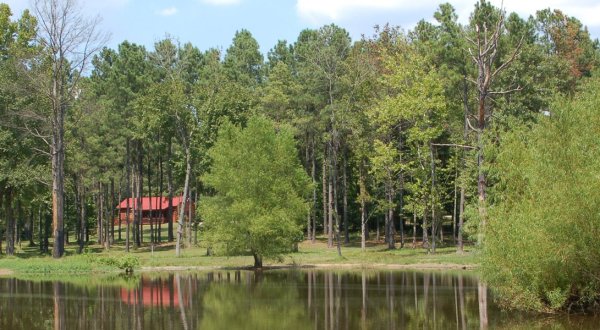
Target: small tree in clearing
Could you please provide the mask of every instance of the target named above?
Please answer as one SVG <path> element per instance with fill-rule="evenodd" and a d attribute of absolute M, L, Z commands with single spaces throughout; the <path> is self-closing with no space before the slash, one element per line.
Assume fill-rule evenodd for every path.
<path fill-rule="evenodd" d="M 291 251 L 294 244 L 303 238 L 302 226 L 308 210 L 308 202 L 306 197 L 310 192 L 310 179 L 301 166 L 295 144 L 292 131 L 286 127 L 275 128 L 274 123 L 263 117 L 252 117 L 245 128 L 237 127 L 230 123 L 226 123 L 222 126 L 216 144 L 209 150 L 209 155 L 213 162 L 210 172 L 202 177 L 203 182 L 215 191 L 214 196 L 206 198 L 200 209 L 207 230 L 206 239 L 215 252 L 230 255 L 250 253 L 254 256 L 255 267 L 262 267 L 262 257 L 273 258 Z"/>

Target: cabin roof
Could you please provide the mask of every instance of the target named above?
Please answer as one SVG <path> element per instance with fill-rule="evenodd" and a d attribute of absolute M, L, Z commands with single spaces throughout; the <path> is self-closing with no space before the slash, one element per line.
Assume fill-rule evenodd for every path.
<path fill-rule="evenodd" d="M 142 197 L 141 199 L 142 211 L 159 210 L 164 210 L 168 209 L 169 203 L 169 197 L 162 197 L 162 204 L 161 201 L 161 197 Z M 129 208 L 137 208 L 137 198 L 126 198 L 116 207 L 119 209 L 126 209 L 129 202 Z M 177 196 L 172 198 L 172 203 L 173 207 L 177 207 L 182 201 L 182 196 Z"/>

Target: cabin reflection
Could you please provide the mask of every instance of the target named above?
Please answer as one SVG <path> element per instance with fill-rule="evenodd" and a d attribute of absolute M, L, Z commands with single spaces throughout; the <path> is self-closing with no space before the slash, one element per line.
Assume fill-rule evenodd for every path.
<path fill-rule="evenodd" d="M 158 307 L 171 308 L 180 306 L 179 289 L 175 284 L 172 277 L 165 279 L 160 278 L 156 279 L 142 278 L 139 285 L 134 288 L 120 288 L 120 294 L 121 300 L 127 304 L 132 305 L 140 305 L 152 307 Z M 190 292 L 184 289 L 182 292 L 182 296 L 183 306 L 187 306 L 189 298 Z"/>

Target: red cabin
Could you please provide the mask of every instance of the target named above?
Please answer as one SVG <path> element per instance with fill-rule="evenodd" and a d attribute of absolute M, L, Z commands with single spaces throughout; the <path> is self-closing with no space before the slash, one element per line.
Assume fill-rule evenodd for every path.
<path fill-rule="evenodd" d="M 156 224 L 161 223 L 168 223 L 168 219 L 169 197 L 141 197 L 142 225 Z M 114 220 L 116 225 L 121 219 L 121 223 L 127 223 L 127 211 L 129 207 L 129 221 L 133 221 L 135 213 L 138 208 L 138 198 L 126 198 L 117 207 L 119 210 L 119 217 Z M 172 222 L 177 222 L 182 201 L 182 196 L 172 197 Z M 193 219 L 195 215 L 195 204 L 188 201 L 185 206 L 185 217 L 189 217 L 190 211 Z"/>

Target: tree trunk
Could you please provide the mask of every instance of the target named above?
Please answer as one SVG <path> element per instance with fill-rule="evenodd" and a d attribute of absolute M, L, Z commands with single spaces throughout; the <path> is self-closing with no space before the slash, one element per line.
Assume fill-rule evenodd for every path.
<path fill-rule="evenodd" d="M 427 214 L 428 208 L 427 210 L 427 205 L 425 202 L 425 206 L 423 212 L 423 216 L 422 237 L 423 235 L 422 242 L 422 246 L 428 250 L 428 252 L 430 247 L 429 244 L 428 233 Z"/>
<path fill-rule="evenodd" d="M 310 134 L 306 134 L 305 162 L 306 170 L 308 171 L 310 165 L 308 165 L 312 163 L 311 172 L 311 178 L 313 182 L 313 192 L 314 190 L 314 164 L 311 161 L 310 145 L 309 140 L 310 140 L 309 135 Z M 307 240 L 311 241 L 313 240 L 311 236 L 312 232 L 312 220 L 314 205 L 308 210 L 307 215 L 307 227 L 306 234 Z"/>
<path fill-rule="evenodd" d="M 337 192 L 338 184 L 338 174 L 337 153 L 337 149 L 335 145 L 335 141 L 332 141 L 332 156 L 331 158 L 333 162 L 332 166 L 333 174 L 332 172 L 333 190 L 333 212 L 335 223 L 335 234 L 336 244 L 338 256 L 342 256 L 341 250 L 340 227 L 340 221 L 338 203 L 338 196 Z"/>
<path fill-rule="evenodd" d="M 118 233 L 118 237 L 119 243 L 122 239 L 122 221 L 120 211 L 120 204 L 122 200 L 123 194 L 123 189 L 122 185 L 123 181 L 122 182 L 123 178 L 121 178 L 119 182 L 118 195 L 117 202 L 114 208 L 115 215 L 115 219 L 118 221 L 118 225 L 117 229 Z"/>
<path fill-rule="evenodd" d="M 130 140 L 128 139 L 126 142 L 126 192 L 125 196 L 126 200 L 126 212 L 125 210 L 126 223 L 125 251 L 129 253 L 130 245 L 130 235 L 131 221 L 130 214 L 131 216 L 130 207 L 130 202 L 133 196 L 133 181 L 131 177 L 132 174 L 131 167 Z M 121 217 L 120 213 L 118 217 Z"/>
<path fill-rule="evenodd" d="M 54 83 L 52 96 L 54 115 L 52 119 L 53 129 L 51 148 L 52 168 L 52 223 L 54 242 L 52 254 L 54 258 L 61 258 L 64 253 L 64 160 L 65 156 L 64 139 L 64 116 L 66 109 L 62 99 L 62 85 L 59 87 L 58 79 L 62 80 L 61 73 L 53 72 L 53 76 Z"/>
<path fill-rule="evenodd" d="M 463 233 L 462 235 L 463 230 L 464 218 L 465 196 L 465 190 L 463 186 L 461 186 L 460 189 L 460 193 L 459 214 L 458 232 L 457 245 L 457 252 L 459 253 L 463 253 L 464 251 L 463 238 Z"/>
<path fill-rule="evenodd" d="M 0 190 L 0 208 L 2 208 L 3 202 L 4 197 L 2 193 L 2 190 Z M 0 234 L 0 255 L 2 255 L 2 237 Z M 0 212 L 0 216 L 2 215 Z"/>
<path fill-rule="evenodd" d="M 399 222 L 400 240 L 400 248 L 404 248 L 404 211 L 403 213 L 404 201 L 403 199 L 404 195 L 404 174 L 402 170 L 397 175 L 399 175 L 398 185 L 399 201 L 398 218 Z M 402 125 L 398 125 L 398 145 L 397 147 L 399 151 L 399 163 L 401 164 L 403 163 L 402 152 L 404 145 L 402 130 Z"/>
<path fill-rule="evenodd" d="M 115 202 L 115 191 L 114 178 L 111 178 L 111 187 L 110 200 L 109 209 L 110 219 L 109 217 L 110 225 L 110 244 L 114 244 L 115 232 L 114 222 L 115 218 L 115 211 L 116 207 Z"/>
<path fill-rule="evenodd" d="M 86 204 L 86 199 L 85 186 L 83 183 L 83 178 L 82 180 L 81 195 L 80 200 L 81 206 L 80 213 L 81 211 L 80 218 L 80 219 L 81 241 L 79 243 L 80 253 L 83 252 L 84 245 L 85 241 L 85 236 L 87 232 L 87 225 Z"/>
<path fill-rule="evenodd" d="M 312 215 L 312 225 L 311 242 L 314 243 L 316 236 L 316 221 L 317 199 L 317 193 L 316 172 L 316 168 L 315 145 L 313 138 L 311 155 L 312 161 L 312 165 L 311 176 L 313 184 L 313 206 L 311 211 Z"/>
<path fill-rule="evenodd" d="M 198 246 L 198 235 L 199 225 L 199 221 L 195 222 L 194 241 L 194 245 Z M 195 192 L 194 196 L 195 195 L 193 206 L 196 207 L 200 204 L 198 204 L 199 196 L 199 190 L 200 190 L 198 186 L 196 186 Z M 196 213 L 195 212 L 195 207 L 194 210 L 194 218 Z"/>
<path fill-rule="evenodd" d="M 131 241 L 132 246 L 136 246 L 137 228 L 137 222 L 139 209 L 138 192 L 138 176 L 135 164 L 134 162 L 132 165 L 132 171 L 131 175 L 132 179 L 131 185 L 132 193 L 132 197 L 131 204 L 132 202 L 131 212 L 132 212 L 130 221 L 131 223 L 131 237 L 132 243 Z"/>
<path fill-rule="evenodd" d="M 328 185 L 327 184 L 328 180 L 327 175 L 327 163 L 326 150 L 323 155 L 322 166 L 322 194 L 323 216 L 323 235 L 327 237 L 329 232 L 328 219 L 328 204 L 329 206 L 327 195 L 328 190 L 327 189 Z"/>
<path fill-rule="evenodd" d="M 464 219 L 465 195 L 464 183 L 461 182 L 460 187 L 459 217 L 459 221 L 457 231 L 458 231 L 457 244 L 457 252 L 462 254 L 464 252 L 462 231 Z M 468 121 L 469 108 L 468 103 L 468 85 L 466 73 L 465 72 L 463 79 L 463 108 L 464 106 L 463 141 L 466 143 L 468 136 L 468 132 L 469 128 Z M 465 151 L 463 148 L 461 155 L 461 167 L 464 171 L 466 167 L 466 158 Z"/>
<path fill-rule="evenodd" d="M 389 240 L 389 215 L 388 208 L 386 208 L 384 212 L 384 243 L 388 244 Z M 388 194 L 389 194 L 386 187 L 385 197 L 386 203 L 389 199 L 388 198 Z"/>
<path fill-rule="evenodd" d="M 34 210 L 33 206 L 30 206 L 29 215 L 29 228 L 28 232 L 29 244 L 30 247 L 35 247 L 36 245 L 34 241 Z"/>
<path fill-rule="evenodd" d="M 155 207 L 153 197 L 151 181 L 151 165 L 152 163 L 150 157 L 150 151 L 148 154 L 147 177 L 148 192 L 148 196 L 150 199 L 150 212 L 149 216 L 150 224 L 150 240 L 151 244 L 155 244 L 154 229 L 154 211 Z"/>
<path fill-rule="evenodd" d="M 159 170 L 159 204 L 161 212 L 160 217 L 160 219 L 158 223 L 158 227 L 157 231 L 158 231 L 157 239 L 159 244 L 161 243 L 162 239 L 162 223 L 164 220 L 164 214 L 162 213 L 163 193 L 163 176 L 162 155 L 159 155 L 159 164 L 158 162 Z"/>
<path fill-rule="evenodd" d="M 457 164 L 455 172 L 454 188 L 453 205 L 452 227 L 453 241 L 456 245 L 456 239 L 457 213 L 457 207 L 458 201 L 457 203 L 458 195 L 458 164 Z"/>
<path fill-rule="evenodd" d="M 379 217 L 377 217 L 376 224 L 376 240 L 378 244 L 380 241 L 380 221 Z"/>
<path fill-rule="evenodd" d="M 102 245 L 103 241 L 103 212 L 102 197 L 103 199 L 102 192 L 102 184 L 98 182 L 97 187 L 98 191 L 96 195 L 96 203 L 97 209 L 96 213 L 97 221 L 97 243 L 101 245 Z"/>
<path fill-rule="evenodd" d="M 172 202 L 173 198 L 173 191 L 172 168 L 172 138 L 169 138 L 168 147 L 167 158 L 168 156 L 167 163 L 167 175 L 168 195 L 169 199 L 167 215 L 168 217 L 168 241 L 171 242 L 174 240 L 173 229 L 173 206 Z"/>
<path fill-rule="evenodd" d="M 483 239 L 483 233 L 485 229 L 486 225 L 486 179 L 485 174 L 483 168 L 484 159 L 483 150 L 483 132 L 478 130 L 477 137 L 477 143 L 478 151 L 477 155 L 478 175 L 478 210 L 481 223 L 481 227 L 478 234 L 478 243 L 481 244 Z M 484 129 L 480 127 L 480 130 Z"/>
<path fill-rule="evenodd" d="M 366 202 L 364 198 L 361 198 L 360 202 L 361 206 L 360 205 L 361 211 L 361 249 L 363 252 L 366 251 L 366 230 L 367 232 L 366 223 L 367 218 L 366 213 Z"/>
<path fill-rule="evenodd" d="M 44 226 L 43 245 L 43 253 L 48 253 L 49 251 L 49 238 L 51 234 L 52 218 L 49 214 L 47 214 L 45 220 Z"/>
<path fill-rule="evenodd" d="M 259 255 L 255 252 L 253 252 L 254 262 L 254 268 L 258 268 L 259 269 L 263 267 L 263 265 L 262 256 Z"/>
<path fill-rule="evenodd" d="M 403 191 L 403 185 L 404 183 L 403 174 L 400 174 L 400 178 L 399 197 L 399 207 L 398 216 L 399 220 L 400 242 L 400 248 L 404 248 L 404 219 L 403 206 L 404 208 L 403 199 L 404 196 Z"/>
<path fill-rule="evenodd" d="M 412 248 L 415 249 L 416 247 L 416 241 L 417 223 L 417 216 L 416 207 L 413 207 L 413 237 Z"/>
<path fill-rule="evenodd" d="M 193 197 L 192 197 L 194 192 L 193 192 L 191 188 L 191 183 L 188 187 L 188 207 L 187 211 L 188 215 L 187 237 L 187 241 L 188 247 L 191 247 L 192 243 L 192 232 L 193 218 L 192 214 L 193 210 L 192 203 Z M 190 177 L 191 175 L 191 165 L 190 167 Z"/>
<path fill-rule="evenodd" d="M 436 250 L 436 244 L 437 222 L 436 211 L 435 213 L 437 203 L 436 198 L 436 188 L 435 165 L 435 161 L 433 147 L 430 141 L 430 146 L 431 168 L 431 202 L 432 222 L 431 220 L 432 226 L 432 253 L 435 254 Z"/>
<path fill-rule="evenodd" d="M 342 186 L 343 190 L 342 204 L 343 202 L 343 217 L 344 237 L 345 237 L 344 241 L 347 245 L 350 242 L 348 224 L 348 199 L 347 176 L 347 154 L 345 151 L 343 154 L 342 174 L 343 178 Z"/>
<path fill-rule="evenodd" d="M 110 228 L 109 223 L 111 214 L 109 193 L 109 189 L 108 185 L 104 185 L 103 199 L 104 201 L 104 210 L 105 214 L 104 219 L 104 242 L 105 250 L 108 251 L 110 247 Z"/>
<path fill-rule="evenodd" d="M 191 152 L 189 144 L 186 144 L 185 148 L 186 160 L 186 172 L 183 193 L 182 200 L 179 206 L 178 231 L 177 229 L 176 257 L 179 257 L 181 253 L 181 245 L 183 238 L 183 224 L 184 226 L 183 220 L 185 213 L 186 201 L 188 197 L 189 185 L 191 173 Z"/>
<path fill-rule="evenodd" d="M 333 197 L 333 180 L 332 175 L 329 175 L 328 182 L 328 225 L 327 223 L 328 231 L 327 229 L 328 235 L 328 248 L 332 248 L 333 246 L 333 236 L 334 232 L 333 231 L 333 202 L 334 204 Z"/>
<path fill-rule="evenodd" d="M 11 188 L 6 190 L 4 195 L 5 203 L 4 208 L 5 206 L 6 228 L 6 255 L 10 256 L 14 255 L 15 247 L 15 221 L 13 211 L 13 193 Z"/>
<path fill-rule="evenodd" d="M 368 230 L 366 226 L 367 222 L 366 205 L 367 194 L 366 189 L 365 168 L 364 159 L 361 163 L 359 171 L 359 192 L 361 219 L 361 250 L 364 251 L 366 250 L 366 234 L 367 230 Z"/>
<path fill-rule="evenodd" d="M 38 235 L 39 249 L 42 254 L 44 251 L 44 247 L 43 232 L 44 226 L 42 214 L 42 205 L 38 206 Z"/>
<path fill-rule="evenodd" d="M 395 240 L 394 233 L 395 235 L 394 216 L 394 210 L 393 203 L 394 203 L 393 199 L 394 193 L 393 189 L 390 183 L 387 199 L 388 204 L 387 223 L 387 232 L 388 236 L 387 240 L 388 244 L 388 249 L 392 250 L 395 249 Z"/>
<path fill-rule="evenodd" d="M 14 239 L 16 243 L 20 248 L 22 240 L 21 242 L 22 233 L 24 225 L 24 214 L 20 198 L 17 198 L 16 202 L 17 216 L 15 223 L 15 227 L 14 234 L 15 238 Z M 67 243 L 68 241 L 68 235 L 67 237 Z"/>
<path fill-rule="evenodd" d="M 136 170 L 137 174 L 137 184 L 136 188 L 137 190 L 136 194 L 137 200 L 135 228 L 135 246 L 140 248 L 143 238 L 143 227 L 142 223 L 143 211 L 143 205 L 142 201 L 143 191 L 143 164 L 142 145 L 141 141 L 137 141 L 137 166 Z"/>
<path fill-rule="evenodd" d="M 144 151 L 142 141 L 138 141 L 138 192 L 137 196 L 138 200 L 138 213 L 137 232 L 136 243 L 137 247 L 140 247 L 144 241 L 144 225 L 143 220 L 144 204 L 142 201 L 144 194 Z"/>

